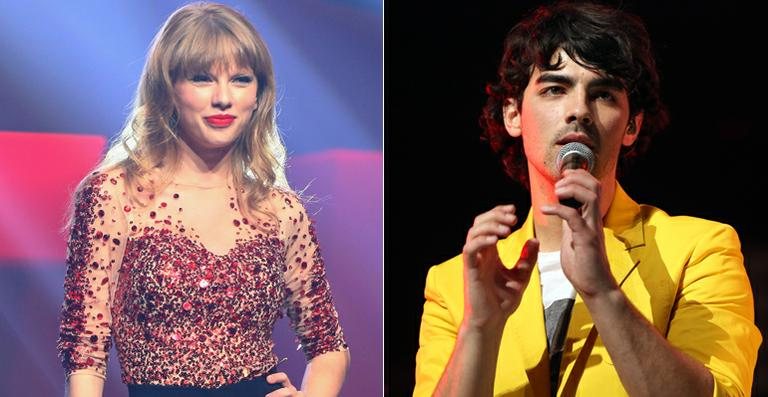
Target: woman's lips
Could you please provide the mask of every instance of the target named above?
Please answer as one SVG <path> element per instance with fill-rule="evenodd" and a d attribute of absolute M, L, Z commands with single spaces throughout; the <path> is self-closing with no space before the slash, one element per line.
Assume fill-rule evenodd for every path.
<path fill-rule="evenodd" d="M 228 115 L 216 115 L 212 116 L 204 117 L 204 118 L 209 125 L 216 127 L 226 127 L 232 124 L 235 118 L 234 116 Z"/>

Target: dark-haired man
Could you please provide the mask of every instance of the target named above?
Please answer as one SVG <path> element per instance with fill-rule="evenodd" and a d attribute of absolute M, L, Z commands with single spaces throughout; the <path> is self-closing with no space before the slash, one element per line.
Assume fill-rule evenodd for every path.
<path fill-rule="evenodd" d="M 530 187 L 532 208 L 523 225 L 517 231 L 518 216 L 513 205 L 501 205 L 476 217 L 461 255 L 430 269 L 426 284 L 414 396 L 538 396 L 557 395 L 614 396 L 749 395 L 761 335 L 754 324 L 753 300 L 736 233 L 730 226 L 692 217 L 673 217 L 656 208 L 635 203 L 615 180 L 620 160 L 640 154 L 652 135 L 666 125 L 666 111 L 659 97 L 659 81 L 647 32 L 640 19 L 617 9 L 591 4 L 565 3 L 541 8 L 509 31 L 499 71 L 499 80 L 488 87 L 489 98 L 482 119 L 486 137 L 500 157 L 508 174 Z M 561 169 L 557 163 L 562 146 L 576 141 L 596 157 L 588 169 Z"/>

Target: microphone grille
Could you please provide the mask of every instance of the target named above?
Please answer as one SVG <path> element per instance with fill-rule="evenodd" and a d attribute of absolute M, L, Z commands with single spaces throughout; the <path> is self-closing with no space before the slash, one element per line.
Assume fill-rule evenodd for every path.
<path fill-rule="evenodd" d="M 556 166 L 559 171 L 562 172 L 564 164 L 576 162 L 579 166 L 575 168 L 585 168 L 589 172 L 591 173 L 593 169 L 595 161 L 595 156 L 591 149 L 583 143 L 577 142 L 569 142 L 560 148 L 556 161 Z M 573 166 L 570 166 L 566 168 L 574 168 Z"/>

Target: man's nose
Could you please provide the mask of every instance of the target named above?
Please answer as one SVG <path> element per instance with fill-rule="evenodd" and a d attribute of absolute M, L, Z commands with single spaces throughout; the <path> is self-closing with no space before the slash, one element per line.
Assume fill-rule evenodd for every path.
<path fill-rule="evenodd" d="M 592 110 L 589 98 L 586 92 L 573 92 L 569 99 L 566 120 L 568 124 L 575 122 L 584 125 L 591 125 L 593 122 Z"/>

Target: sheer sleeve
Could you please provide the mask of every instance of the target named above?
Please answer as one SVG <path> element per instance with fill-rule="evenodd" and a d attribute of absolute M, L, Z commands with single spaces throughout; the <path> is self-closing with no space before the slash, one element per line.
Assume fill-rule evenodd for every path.
<path fill-rule="evenodd" d="M 308 361 L 325 352 L 346 350 L 347 346 L 333 301 L 313 223 L 308 216 L 305 209 L 296 196 L 280 192 L 279 197 L 278 216 L 282 238 L 285 243 L 285 251 L 286 311 Z"/>
<path fill-rule="evenodd" d="M 60 330 L 57 347 L 67 378 L 74 373 L 86 373 L 106 379 L 107 358 L 111 344 L 111 299 L 115 286 L 117 273 L 125 247 L 127 234 L 124 210 L 120 202 L 118 186 L 122 186 L 121 178 L 104 174 L 94 173 L 84 180 L 77 191 L 74 201 L 74 212 L 70 227 L 66 262 L 67 268 L 64 283 L 64 300 L 61 311 Z"/>

